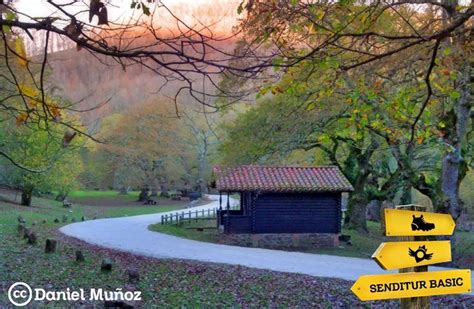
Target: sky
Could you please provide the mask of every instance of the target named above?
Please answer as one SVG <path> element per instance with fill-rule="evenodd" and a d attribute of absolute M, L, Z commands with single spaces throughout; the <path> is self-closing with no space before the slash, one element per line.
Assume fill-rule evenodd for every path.
<path fill-rule="evenodd" d="M 238 20 L 237 8 L 241 0 L 164 0 L 161 2 L 165 5 L 177 16 L 188 25 L 193 27 L 197 30 L 204 29 L 203 25 L 209 26 L 210 24 L 214 35 L 227 36 L 232 30 Z M 149 17 L 143 15 L 141 10 L 133 10 L 130 6 L 133 0 L 102 0 L 102 2 L 107 1 L 107 6 L 109 21 L 120 24 L 128 24 L 131 18 L 138 19 L 145 22 L 150 21 Z M 31 17 L 45 17 L 53 15 L 62 16 L 60 12 L 45 0 L 18 0 L 14 3 L 18 10 Z M 156 9 L 153 21 L 156 28 L 161 28 L 164 35 L 172 33 L 176 33 L 176 20 L 163 8 L 157 10 L 157 4 L 149 4 L 150 10 Z M 91 0 L 81 0 L 74 2 L 71 0 L 54 0 L 55 3 L 75 3 L 67 7 L 67 11 L 71 13 L 84 12 L 77 18 L 88 23 L 88 6 Z M 25 40 L 27 53 L 29 55 L 33 55 L 42 52 L 41 41 L 40 37 L 45 34 L 41 33 L 33 33 L 34 40 Z M 55 42 L 63 40 L 59 38 L 52 38 L 51 51 L 55 51 L 61 49 Z M 63 28 L 70 22 L 56 22 L 57 26 Z M 28 21 L 27 16 L 19 16 L 21 20 Z M 94 17 L 91 24 L 95 25 L 98 17 Z"/>
<path fill-rule="evenodd" d="M 189 23 L 196 23 L 200 22 L 208 24 L 213 24 L 218 22 L 219 27 L 229 29 L 234 25 L 237 20 L 238 16 L 236 12 L 240 1 L 238 0 L 163 0 L 161 2 L 171 9 L 173 13 Z M 42 17 L 49 16 L 57 10 L 45 1 L 47 0 L 17 0 L 16 6 L 21 11 L 33 17 Z M 107 7 L 109 20 L 120 22 L 134 16 L 138 18 L 140 11 L 134 13 L 130 6 L 133 0 L 109 0 Z M 77 11 L 86 9 L 89 0 L 78 1 L 72 6 L 68 8 L 69 12 Z M 71 3 L 71 0 L 55 0 L 56 3 Z M 161 9 L 158 15 L 169 15 Z M 148 4 L 152 10 L 156 4 Z M 83 18 L 87 18 L 87 14 L 82 14 Z"/>

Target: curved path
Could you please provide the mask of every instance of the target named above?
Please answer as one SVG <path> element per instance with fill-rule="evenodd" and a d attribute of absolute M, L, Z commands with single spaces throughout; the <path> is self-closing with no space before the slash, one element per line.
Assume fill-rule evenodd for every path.
<path fill-rule="evenodd" d="M 92 244 L 151 257 L 195 260 L 218 263 L 230 264 L 277 271 L 306 274 L 315 276 L 332 277 L 355 281 L 360 275 L 370 274 L 385 273 L 373 260 L 365 259 L 282 251 L 265 249 L 240 247 L 208 243 L 185 239 L 148 230 L 149 225 L 161 222 L 161 216 L 166 213 L 153 214 L 137 216 L 94 220 L 70 224 L 63 227 L 59 230 L 65 234 Z M 206 205 L 191 208 L 190 210 L 214 208 L 218 206 L 218 197 L 210 195 L 212 202 Z M 433 270 L 440 269 L 436 267 L 429 267 Z M 223 198 L 223 206 L 227 200 Z"/>

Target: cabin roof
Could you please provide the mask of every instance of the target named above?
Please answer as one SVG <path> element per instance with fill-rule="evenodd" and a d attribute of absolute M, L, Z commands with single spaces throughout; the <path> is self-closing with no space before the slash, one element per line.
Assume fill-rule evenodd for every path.
<path fill-rule="evenodd" d="M 269 166 L 246 165 L 241 166 L 229 167 L 216 166 L 214 170 L 216 177 L 216 188 L 220 191 L 231 191 L 229 192 L 246 191 L 285 192 L 342 192 L 353 191 L 353 187 L 339 169 L 335 166 L 301 167 Z"/>

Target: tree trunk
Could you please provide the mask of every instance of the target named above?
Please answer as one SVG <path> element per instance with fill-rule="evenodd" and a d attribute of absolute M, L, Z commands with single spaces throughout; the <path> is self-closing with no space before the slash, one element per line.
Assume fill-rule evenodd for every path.
<path fill-rule="evenodd" d="M 367 198 L 364 193 L 359 191 L 360 192 L 356 191 L 350 195 L 348 204 L 349 216 L 349 220 L 347 226 L 350 229 L 354 229 L 362 232 L 367 233 L 368 231 L 366 220 L 366 207 L 369 202 Z"/>
<path fill-rule="evenodd" d="M 160 188 L 160 196 L 168 198 L 169 196 L 169 188 L 167 179 L 164 175 L 161 181 Z"/>
<path fill-rule="evenodd" d="M 31 206 L 32 197 L 33 191 L 33 187 L 31 186 L 26 186 L 22 188 L 21 203 L 21 205 L 26 206 Z"/>
<path fill-rule="evenodd" d="M 69 193 L 67 189 L 63 187 L 59 188 L 58 187 L 58 192 L 55 198 L 56 201 L 63 201 L 67 198 L 68 194 Z"/>
<path fill-rule="evenodd" d="M 128 191 L 126 187 L 125 186 L 121 186 L 119 190 L 119 195 L 127 195 L 128 193 Z"/>
<path fill-rule="evenodd" d="M 366 220 L 366 214 L 367 206 L 370 201 L 369 194 L 366 189 L 369 177 L 371 173 L 370 163 L 370 159 L 374 151 L 378 146 L 377 140 L 372 139 L 369 147 L 364 151 L 356 147 L 352 148 L 350 152 L 351 156 L 354 156 L 355 160 L 352 160 L 352 163 L 356 163 L 356 172 L 355 179 L 353 182 L 354 192 L 350 195 L 348 203 L 348 222 L 347 226 L 348 228 L 357 230 L 361 232 L 367 233 L 368 231 Z"/>
<path fill-rule="evenodd" d="M 472 64 L 467 60 L 461 63 L 459 76 L 456 82 L 456 91 L 460 94 L 459 98 L 455 101 L 453 109 L 454 115 L 454 124 L 453 129 L 445 137 L 445 143 L 450 146 L 444 156 L 442 164 L 441 185 L 441 189 L 443 197 L 443 203 L 440 210 L 451 214 L 455 220 L 462 214 L 462 204 L 459 195 L 459 189 L 461 181 L 463 177 L 463 172 L 462 168 L 464 164 L 464 160 L 462 156 L 462 146 L 464 142 L 472 105 L 471 88 L 471 76 Z M 460 45 L 458 48 L 461 49 Z"/>
<path fill-rule="evenodd" d="M 347 228 L 354 229 L 363 232 L 368 232 L 366 221 L 366 212 L 367 206 L 370 201 L 365 191 L 365 186 L 369 173 L 364 169 L 359 169 L 359 171 L 355 181 L 353 185 L 354 189 L 354 192 L 350 194 L 348 205 L 348 221 Z"/>
<path fill-rule="evenodd" d="M 140 191 L 140 193 L 138 199 L 139 202 L 144 202 L 148 200 L 149 194 L 149 189 L 147 188 L 142 188 Z"/>

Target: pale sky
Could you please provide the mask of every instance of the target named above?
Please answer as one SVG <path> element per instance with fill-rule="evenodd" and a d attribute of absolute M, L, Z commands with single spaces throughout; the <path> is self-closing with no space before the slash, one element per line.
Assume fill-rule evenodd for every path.
<path fill-rule="evenodd" d="M 173 11 L 173 13 L 188 23 L 195 23 L 199 20 L 203 23 L 209 24 L 218 22 L 223 27 L 228 28 L 235 24 L 238 17 L 237 12 L 237 8 L 240 2 L 239 0 L 164 0 L 160 1 Z M 130 7 L 132 0 L 108 0 L 107 10 L 110 21 L 118 22 L 123 20 L 127 20 L 132 17 L 137 17 L 141 15 L 141 10 L 136 11 L 135 15 Z M 21 11 L 33 17 L 46 17 L 57 11 L 45 0 L 17 0 L 16 7 Z M 78 1 L 74 4 L 68 7 L 68 12 L 86 10 L 89 0 Z M 71 0 L 55 0 L 55 3 L 71 3 Z M 156 15 L 169 15 L 162 10 L 158 10 Z M 151 3 L 147 4 L 152 11 L 156 4 Z M 80 19 L 86 19 L 88 14 L 81 14 Z"/>
<path fill-rule="evenodd" d="M 189 26 L 193 27 L 197 30 L 202 30 L 206 26 L 210 26 L 214 34 L 218 34 L 226 36 L 232 31 L 238 20 L 237 8 L 241 0 L 163 0 L 162 2 L 177 16 Z M 107 6 L 109 21 L 120 24 L 129 24 L 131 19 L 135 20 L 138 19 L 143 22 L 149 22 L 150 18 L 142 14 L 142 10 L 134 10 L 130 8 L 131 0 L 107 0 Z M 59 17 L 64 16 L 59 12 L 45 0 L 17 0 L 15 5 L 19 11 L 31 17 L 44 17 L 55 15 Z M 148 4 L 152 13 L 155 8 L 154 21 L 154 26 L 163 29 L 165 33 L 174 33 L 176 30 L 176 20 L 163 8 L 157 9 L 156 4 Z M 66 7 L 69 13 L 85 12 L 77 16 L 78 20 L 88 23 L 88 5 L 90 0 L 75 1 L 73 5 Z M 28 55 L 35 55 L 43 49 L 37 46 L 41 40 L 36 39 L 43 34 L 39 33 L 33 33 L 35 41 L 26 40 L 26 47 Z M 72 3 L 72 0 L 55 0 L 55 3 Z M 52 51 L 59 49 L 52 42 L 51 47 Z M 67 22 L 63 24 L 57 22 L 58 27 L 65 27 Z M 94 17 L 91 24 L 95 25 L 98 17 Z M 20 16 L 20 19 L 27 21 L 28 17 Z"/>

